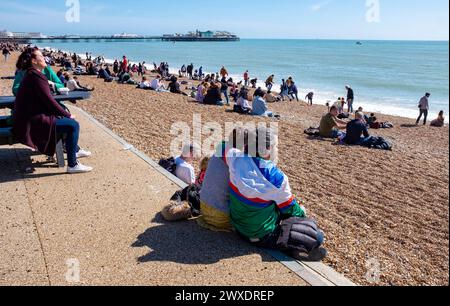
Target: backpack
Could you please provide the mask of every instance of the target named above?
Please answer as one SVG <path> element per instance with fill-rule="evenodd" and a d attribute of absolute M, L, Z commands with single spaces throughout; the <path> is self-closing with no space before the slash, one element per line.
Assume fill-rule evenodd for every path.
<path fill-rule="evenodd" d="M 171 158 L 167 159 L 161 159 L 158 164 L 167 171 L 174 175 L 175 175 L 176 169 L 177 168 L 175 160 L 172 156 Z"/>
<path fill-rule="evenodd" d="M 303 132 L 307 135 L 316 137 L 320 137 L 320 132 L 318 127 L 311 127 L 307 129 Z"/>

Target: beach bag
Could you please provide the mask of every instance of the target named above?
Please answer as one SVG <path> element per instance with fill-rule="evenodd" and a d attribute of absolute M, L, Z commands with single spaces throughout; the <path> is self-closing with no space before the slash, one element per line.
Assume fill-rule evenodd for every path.
<path fill-rule="evenodd" d="M 178 191 L 172 196 L 171 201 L 182 202 L 187 202 L 191 210 L 191 213 L 193 217 L 197 217 L 201 215 L 200 210 L 201 210 L 200 193 L 201 188 L 197 185 L 192 185 L 187 187 L 182 190 Z"/>
<path fill-rule="evenodd" d="M 316 137 L 320 137 L 320 133 L 319 128 L 313 127 L 311 127 L 307 129 L 303 132 L 307 135 Z"/>
<path fill-rule="evenodd" d="M 172 222 L 184 220 L 191 218 L 191 211 L 190 207 L 186 202 L 182 202 L 172 201 L 170 204 L 163 208 L 161 212 L 161 214 L 166 221 Z"/>
<path fill-rule="evenodd" d="M 175 175 L 177 166 L 176 165 L 175 159 L 172 157 L 168 159 L 161 159 L 158 164 L 167 171 L 174 175 Z"/>
<path fill-rule="evenodd" d="M 314 220 L 307 218 L 292 217 L 283 221 L 280 226 L 281 233 L 277 242 L 278 246 L 281 250 L 299 250 L 297 251 L 308 253 L 315 249 L 317 249 L 322 243 L 319 238 L 321 232 L 318 227 L 316 222 Z"/>
<path fill-rule="evenodd" d="M 242 108 L 242 107 L 238 105 L 234 105 L 233 109 L 233 113 L 234 112 L 241 114 L 248 114 L 249 112 L 249 110 L 246 110 Z"/>
<path fill-rule="evenodd" d="M 200 187 L 196 185 L 191 185 L 182 190 L 178 191 L 172 196 L 170 204 L 163 209 L 161 213 L 164 219 L 171 222 L 185 220 L 195 217 L 199 217 L 201 215 L 200 208 L 201 210 L 200 193 Z"/>
<path fill-rule="evenodd" d="M 367 147 L 372 149 L 387 150 L 392 150 L 393 146 L 393 144 L 389 141 L 385 139 L 382 137 L 370 137 L 370 138 L 368 141 L 364 142 L 362 146 Z"/>

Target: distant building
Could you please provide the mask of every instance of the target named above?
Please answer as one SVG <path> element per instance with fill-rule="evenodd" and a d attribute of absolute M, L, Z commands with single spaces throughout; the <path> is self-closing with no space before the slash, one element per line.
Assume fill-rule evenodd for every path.
<path fill-rule="evenodd" d="M 206 38 L 211 38 L 215 36 L 215 33 L 211 31 L 208 31 L 204 32 L 199 32 L 199 37 Z"/>
<path fill-rule="evenodd" d="M 132 34 L 122 33 L 121 34 L 117 34 L 113 35 L 113 38 L 139 38 L 140 36 L 136 34 Z"/>
<path fill-rule="evenodd" d="M 41 34 L 43 33 L 35 32 L 12 32 L 4 30 L 5 31 L 0 31 L 0 38 L 7 39 L 30 39 L 45 38 L 47 37 Z"/>

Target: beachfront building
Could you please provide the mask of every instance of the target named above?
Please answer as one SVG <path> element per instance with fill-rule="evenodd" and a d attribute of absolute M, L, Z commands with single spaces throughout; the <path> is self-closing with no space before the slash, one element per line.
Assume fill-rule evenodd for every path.
<path fill-rule="evenodd" d="M 1 31 L 0 32 L 0 38 L 3 39 L 33 39 L 44 38 L 47 37 L 42 34 L 43 33 L 35 32 L 12 32 L 5 30 Z"/>

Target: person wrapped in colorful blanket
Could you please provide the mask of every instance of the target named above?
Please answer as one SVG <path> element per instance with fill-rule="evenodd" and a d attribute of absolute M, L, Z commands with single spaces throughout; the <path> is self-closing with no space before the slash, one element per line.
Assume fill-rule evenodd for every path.
<path fill-rule="evenodd" d="M 259 247 L 284 251 L 298 259 L 313 261 L 322 261 L 326 256 L 326 250 L 320 247 L 324 241 L 324 235 L 314 220 L 307 218 L 306 211 L 299 203 L 292 194 L 288 178 L 271 160 L 276 152 L 276 136 L 271 128 L 259 127 L 253 131 L 249 130 L 244 152 L 231 148 L 226 154 L 226 162 L 230 171 L 230 212 L 232 224 L 240 236 L 245 240 Z"/>

